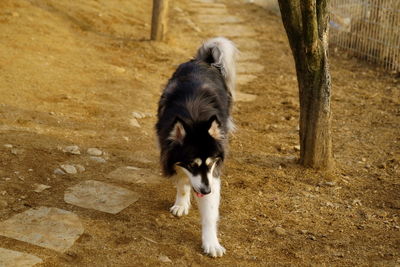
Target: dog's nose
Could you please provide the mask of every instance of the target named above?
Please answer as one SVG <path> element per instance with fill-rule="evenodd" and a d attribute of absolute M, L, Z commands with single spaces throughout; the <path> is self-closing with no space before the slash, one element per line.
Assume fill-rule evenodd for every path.
<path fill-rule="evenodd" d="M 204 195 L 206 195 L 210 193 L 211 191 L 210 187 L 203 187 L 200 189 L 200 193 Z"/>

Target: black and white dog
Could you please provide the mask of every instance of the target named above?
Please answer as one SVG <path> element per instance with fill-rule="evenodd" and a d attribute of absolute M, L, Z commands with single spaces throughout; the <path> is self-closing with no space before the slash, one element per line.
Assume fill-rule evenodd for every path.
<path fill-rule="evenodd" d="M 204 252 L 213 257 L 222 256 L 225 252 L 225 248 L 219 244 L 217 233 L 217 223 L 219 216 L 220 188 L 220 172 L 226 155 L 227 135 L 233 128 L 231 117 L 231 108 L 233 99 L 236 73 L 235 68 L 235 56 L 237 51 L 233 43 L 227 39 L 220 37 L 206 41 L 198 50 L 196 58 L 180 65 L 175 72 L 164 90 L 159 102 L 158 113 L 158 121 L 156 126 L 161 152 L 161 163 L 164 176 L 171 176 L 176 174 L 176 168 L 182 169 L 187 174 L 177 178 L 177 191 L 175 203 L 170 210 L 176 216 L 187 215 L 191 204 L 191 190 L 192 188 L 201 213 L 202 233 L 202 245 Z"/>

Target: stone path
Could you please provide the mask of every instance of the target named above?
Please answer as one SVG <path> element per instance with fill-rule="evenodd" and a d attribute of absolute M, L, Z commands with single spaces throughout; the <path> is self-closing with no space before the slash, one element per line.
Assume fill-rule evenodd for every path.
<path fill-rule="evenodd" d="M 258 96 L 244 92 L 243 88 L 249 83 L 257 79 L 264 70 L 264 66 L 254 62 L 260 56 L 260 44 L 251 37 L 257 34 L 253 29 L 246 26 L 242 18 L 230 14 L 224 3 L 216 3 L 212 0 L 196 0 L 191 5 L 193 16 L 189 16 L 181 10 L 182 18 L 186 23 L 190 24 L 193 29 L 200 32 L 204 29 L 209 29 L 211 23 L 215 25 L 213 35 L 208 37 L 222 36 L 232 39 L 240 51 L 237 68 L 238 72 L 237 79 L 238 90 L 236 94 L 236 101 L 243 102 L 250 102 L 255 100 Z M 0 235 L 15 239 L 60 252 L 68 250 L 85 230 L 78 216 L 72 212 L 52 207 L 40 207 L 35 209 L 31 209 L 15 215 L 7 220 L 0 223 Z M 161 176 L 153 170 L 139 168 L 132 166 L 123 166 L 111 171 L 106 177 L 112 184 L 91 180 L 83 181 L 66 189 L 64 196 L 64 201 L 70 204 L 107 213 L 116 214 L 136 202 L 140 198 L 137 193 L 113 184 L 118 182 L 133 184 L 156 184 L 161 182 Z M 0 266 L 32 266 L 43 260 L 33 255 L 16 251 L 0 248 Z M 85 171 L 83 165 L 64 165 L 54 171 L 55 175 L 71 175 Z M 96 148 L 89 148 L 86 152 L 93 163 L 106 163 L 105 153 Z M 76 146 L 70 146 L 63 149 L 64 152 L 73 155 L 81 155 L 81 150 Z M 130 122 L 133 127 L 140 127 L 139 121 L 142 117 L 134 113 L 134 122 Z"/>
<path fill-rule="evenodd" d="M 74 186 L 67 189 L 64 196 L 64 201 L 70 204 L 89 209 L 93 209 L 113 214 L 116 214 L 139 199 L 139 195 L 129 190 L 105 183 L 93 180 L 89 180 L 77 184 Z"/>
<path fill-rule="evenodd" d="M 77 215 L 69 211 L 53 207 L 39 207 L 34 209 L 30 209 L 15 215 L 7 220 L 0 222 L 0 235 L 56 251 L 61 253 L 67 251 L 84 232 L 83 224 Z M 66 189 L 64 196 L 64 202 L 87 209 L 93 209 L 102 212 L 116 214 L 136 202 L 139 198 L 138 194 L 130 190 L 114 185 L 94 180 L 87 180 L 79 183 Z M 161 178 L 159 174 L 148 169 L 144 169 L 131 166 L 127 166 L 117 168 L 108 174 L 107 178 L 111 183 L 120 182 L 126 182 L 134 184 L 156 184 L 161 182 Z M 0 248 L 0 266 L 11 266 L 15 267 L 30 266 L 43 262 L 41 259 L 33 255 L 3 248 Z M 81 153 L 78 146 L 70 146 L 60 150 L 66 153 L 73 155 L 80 155 Z M 102 151 L 96 148 L 88 148 L 87 153 L 89 158 L 96 156 L 105 155 Z M 68 171 L 68 168 L 63 168 L 63 172 L 54 172 L 58 175 L 75 175 L 78 171 Z M 45 185 L 41 185 L 33 190 L 39 193 L 51 187 Z M 78 164 L 68 166 L 80 166 Z M 86 171 L 83 167 L 82 171 Z"/>
<path fill-rule="evenodd" d="M 34 264 L 43 263 L 42 259 L 30 254 L 24 253 L 19 252 L 2 248 L 0 248 L 0 266 L 3 267 L 28 267 L 36 265 Z"/>
<path fill-rule="evenodd" d="M 83 226 L 78 216 L 71 212 L 56 208 L 40 207 L 36 209 L 31 209 L 15 215 L 9 219 L 1 223 L 0 224 L 0 235 L 19 240 L 32 244 L 51 249 L 59 252 L 63 252 L 70 248 L 83 232 L 84 230 Z"/>
<path fill-rule="evenodd" d="M 236 45 L 240 52 L 238 57 L 237 70 L 238 74 L 237 79 L 238 90 L 236 94 L 235 100 L 241 102 L 250 102 L 255 100 L 258 96 L 251 94 L 240 91 L 245 87 L 245 85 L 257 79 L 258 75 L 262 73 L 264 69 L 263 65 L 253 62 L 259 58 L 261 52 L 256 49 L 259 49 L 261 45 L 258 41 L 250 37 L 257 35 L 254 29 L 243 24 L 243 19 L 234 15 L 230 14 L 225 4 L 221 3 L 216 3 L 212 0 L 196 0 L 192 5 L 193 7 L 191 11 L 195 13 L 192 20 L 199 29 L 210 29 L 210 23 L 214 23 L 218 26 L 212 27 L 213 31 L 213 35 L 209 37 L 222 36 L 231 39 Z"/>

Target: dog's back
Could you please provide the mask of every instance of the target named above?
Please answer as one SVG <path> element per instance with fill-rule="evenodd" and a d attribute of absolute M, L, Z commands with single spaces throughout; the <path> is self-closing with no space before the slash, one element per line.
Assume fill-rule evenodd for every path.
<path fill-rule="evenodd" d="M 158 111 L 158 121 L 156 126 L 161 152 L 161 157 L 164 173 L 168 176 L 174 174 L 173 168 L 171 168 L 170 155 L 172 145 L 170 138 L 174 126 L 178 120 L 190 129 L 200 128 L 212 118 L 216 118 L 220 131 L 220 136 L 223 137 L 230 131 L 233 125 L 230 118 L 230 113 L 234 91 L 235 71 L 234 61 L 236 49 L 230 41 L 224 38 L 215 38 L 206 42 L 199 48 L 196 58 L 180 65 L 175 72 L 169 81 L 160 99 Z M 223 138 L 219 142 L 224 145 Z"/>

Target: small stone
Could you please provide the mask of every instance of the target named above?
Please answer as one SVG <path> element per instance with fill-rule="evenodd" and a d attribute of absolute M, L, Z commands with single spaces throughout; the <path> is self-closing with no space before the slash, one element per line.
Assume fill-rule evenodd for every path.
<path fill-rule="evenodd" d="M 327 202 L 326 205 L 328 207 L 332 207 L 332 208 L 336 206 L 331 202 Z"/>
<path fill-rule="evenodd" d="M 145 118 L 146 115 L 140 112 L 132 112 L 132 116 L 137 119 L 140 119 Z"/>
<path fill-rule="evenodd" d="M 307 234 L 309 232 L 306 230 L 301 230 L 299 231 L 303 234 Z"/>
<path fill-rule="evenodd" d="M 125 73 L 126 71 L 126 69 L 122 67 L 115 67 L 115 72 L 120 73 Z"/>
<path fill-rule="evenodd" d="M 66 164 L 64 164 L 60 166 L 66 173 L 71 174 L 75 174 L 77 173 L 77 169 L 72 165 Z"/>
<path fill-rule="evenodd" d="M 64 171 L 59 168 L 57 168 L 52 172 L 55 174 L 59 175 L 63 175 L 66 173 Z"/>
<path fill-rule="evenodd" d="M 377 210 L 376 213 L 377 216 L 385 218 L 388 214 L 386 211 L 382 210 Z"/>
<path fill-rule="evenodd" d="M 47 185 L 41 184 L 35 184 L 35 189 L 33 191 L 37 193 L 39 193 L 45 190 L 46 189 L 50 188 L 52 187 Z"/>
<path fill-rule="evenodd" d="M 160 255 L 159 258 L 160 261 L 164 263 L 170 263 L 173 262 L 169 259 L 170 258 L 164 255 Z"/>
<path fill-rule="evenodd" d="M 336 185 L 336 183 L 334 182 L 325 182 L 325 185 L 330 186 L 332 187 Z"/>
<path fill-rule="evenodd" d="M 356 205 L 361 206 L 362 205 L 360 200 L 358 199 L 354 199 L 352 203 L 352 204 L 356 206 Z"/>
<path fill-rule="evenodd" d="M 316 237 L 313 235 L 309 235 L 308 238 L 309 239 L 311 240 L 316 241 Z"/>
<path fill-rule="evenodd" d="M 280 235 L 286 235 L 286 230 L 281 227 L 277 227 L 274 229 L 277 234 Z"/>
<path fill-rule="evenodd" d="M 88 154 L 92 156 L 100 156 L 104 153 L 102 151 L 97 148 L 88 148 L 87 151 Z"/>
<path fill-rule="evenodd" d="M 382 163 L 377 166 L 377 167 L 381 169 L 385 169 L 386 168 L 386 164 L 384 163 Z"/>
<path fill-rule="evenodd" d="M 13 148 L 13 145 L 11 144 L 4 144 L 3 146 L 6 148 Z"/>
<path fill-rule="evenodd" d="M 366 158 L 362 158 L 361 160 L 362 162 L 366 162 Z"/>
<path fill-rule="evenodd" d="M 17 155 L 21 154 L 25 151 L 22 149 L 12 148 L 11 151 L 12 154 Z"/>
<path fill-rule="evenodd" d="M 74 165 L 78 172 L 84 172 L 85 171 L 85 167 L 83 165 L 79 164 L 76 164 Z"/>
<path fill-rule="evenodd" d="M 104 158 L 95 156 L 91 156 L 90 158 L 91 160 L 96 162 L 99 163 L 105 163 L 106 161 Z"/>
<path fill-rule="evenodd" d="M 77 155 L 81 154 L 79 150 L 79 147 L 75 145 L 70 145 L 72 146 L 68 146 L 63 149 L 63 152 L 71 154 Z"/>
<path fill-rule="evenodd" d="M 297 145 L 293 147 L 295 151 L 300 151 L 300 145 Z"/>
<path fill-rule="evenodd" d="M 128 121 L 130 121 L 130 124 L 131 126 L 140 128 L 141 127 L 136 118 L 132 118 Z"/>

